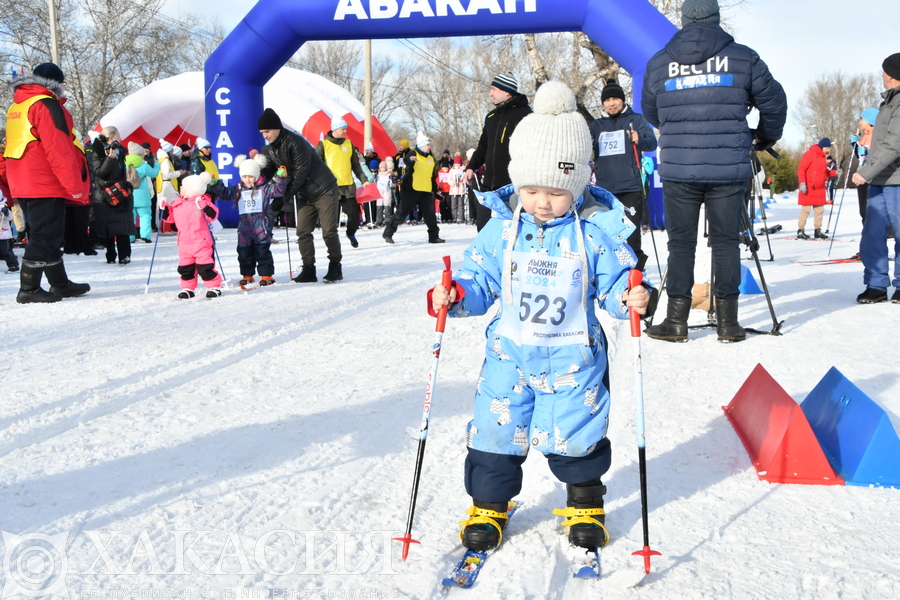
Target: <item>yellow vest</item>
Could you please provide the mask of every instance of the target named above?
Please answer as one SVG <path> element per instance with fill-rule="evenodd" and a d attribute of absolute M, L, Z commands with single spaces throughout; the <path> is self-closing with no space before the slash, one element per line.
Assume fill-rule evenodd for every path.
<path fill-rule="evenodd" d="M 336 144 L 328 140 L 323 140 L 323 144 L 326 164 L 332 172 L 337 180 L 337 186 L 354 185 L 351 163 L 353 148 L 352 142 L 345 138 L 342 143 Z"/>
<path fill-rule="evenodd" d="M 172 164 L 170 159 L 167 157 L 159 161 L 160 165 L 160 169 L 158 174 L 156 178 L 156 190 L 157 194 L 161 193 L 165 184 L 166 183 L 170 183 L 177 192 L 179 189 L 179 183 L 177 177 L 176 179 L 164 180 L 163 177 L 162 165 L 162 161 L 168 161 L 171 166 L 173 171 L 176 170 Z"/>
<path fill-rule="evenodd" d="M 5 158 L 21 159 L 29 143 L 38 140 L 32 132 L 33 127 L 28 116 L 31 106 L 42 99 L 53 98 L 49 95 L 35 95 L 22 102 L 10 105 L 7 112 L 7 145 L 3 154 Z M 74 144 L 83 154 L 84 150 L 73 129 L 72 135 Z"/>
<path fill-rule="evenodd" d="M 425 155 L 416 150 L 416 161 L 413 162 L 412 187 L 414 191 L 425 192 L 432 192 L 433 188 L 433 179 L 435 164 L 435 157 L 431 154 Z"/>
<path fill-rule="evenodd" d="M 213 181 L 214 182 L 220 178 L 218 169 L 214 161 L 210 158 L 208 158 L 202 155 L 197 156 L 204 167 L 205 172 L 209 173 L 212 177 Z"/>

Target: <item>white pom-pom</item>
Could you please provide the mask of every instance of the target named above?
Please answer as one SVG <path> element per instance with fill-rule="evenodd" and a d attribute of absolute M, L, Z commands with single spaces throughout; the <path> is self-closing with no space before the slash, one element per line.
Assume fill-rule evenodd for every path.
<path fill-rule="evenodd" d="M 540 114 L 559 115 L 565 113 L 575 112 L 577 108 L 576 100 L 574 94 L 568 86 L 559 81 L 548 81 L 539 87 L 535 95 L 533 103 L 533 108 L 534 112 Z"/>
<path fill-rule="evenodd" d="M 247 156 L 243 154 L 241 154 L 236 156 L 233 163 L 235 167 L 239 168 L 242 162 L 243 163 L 246 159 L 247 161 Z"/>
<path fill-rule="evenodd" d="M 253 158 L 260 167 L 261 169 L 265 169 L 268 164 L 268 160 L 265 154 L 259 151 Z"/>

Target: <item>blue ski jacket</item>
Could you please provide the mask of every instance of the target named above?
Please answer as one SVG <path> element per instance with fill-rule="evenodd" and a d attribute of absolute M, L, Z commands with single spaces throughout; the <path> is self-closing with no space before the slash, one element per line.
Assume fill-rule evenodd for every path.
<path fill-rule="evenodd" d="M 641 104 L 644 117 L 660 130 L 659 174 L 663 180 L 686 183 L 732 183 L 745 181 L 751 177 L 749 154 L 754 137 L 746 120 L 752 106 L 758 109 L 760 118 L 755 133 L 758 140 L 775 141 L 781 137 L 787 113 L 787 100 L 783 88 L 772 76 L 767 66 L 751 48 L 735 43 L 734 38 L 717 25 L 696 22 L 687 25 L 675 34 L 665 47 L 649 60 L 645 71 Z"/>
<path fill-rule="evenodd" d="M 500 310 L 487 327 L 486 359 L 476 396 L 476 416 L 467 431 L 467 444 L 481 451 L 524 456 L 530 446 L 544 453 L 579 457 L 587 455 L 606 434 L 609 400 L 606 341 L 595 310 L 595 301 L 615 318 L 627 318 L 628 313 L 620 298 L 627 288 L 628 273 L 637 260 L 625 240 L 634 229 L 620 202 L 606 190 L 590 185 L 567 214 L 541 225 L 522 210 L 510 184 L 494 192 L 476 193 L 480 202 L 494 211 L 494 215 L 465 252 L 463 267 L 457 271 L 453 280 L 465 293 L 447 313 L 454 318 L 484 314 L 499 300 Z M 525 279 L 526 265 L 512 261 L 512 251 L 526 253 L 539 261 L 562 257 L 581 262 L 570 282 L 546 290 L 551 300 L 543 317 L 552 320 L 561 288 L 579 289 L 582 306 L 586 309 L 587 343 L 566 343 L 564 338 L 551 345 L 522 345 L 497 331 L 505 313 L 511 310 L 515 324 L 538 314 L 539 303 L 524 307 L 526 293 L 514 302 L 510 284 L 513 278 Z M 512 199 L 518 208 L 513 211 L 507 201 Z"/>

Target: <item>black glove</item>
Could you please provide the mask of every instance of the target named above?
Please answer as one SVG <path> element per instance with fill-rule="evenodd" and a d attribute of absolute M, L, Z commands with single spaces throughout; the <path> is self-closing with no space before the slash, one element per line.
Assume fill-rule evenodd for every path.
<path fill-rule="evenodd" d="M 162 210 L 160 214 L 160 220 L 164 220 L 168 219 L 169 215 L 169 207 L 167 206 L 162 209 Z"/>
<path fill-rule="evenodd" d="M 284 205 L 284 198 L 275 198 L 271 204 L 271 209 L 275 212 L 282 212 Z"/>
<path fill-rule="evenodd" d="M 776 141 L 768 140 L 754 139 L 753 150 L 757 152 L 763 152 L 767 151 L 775 145 Z"/>
<path fill-rule="evenodd" d="M 216 215 L 216 212 L 214 208 L 209 206 L 207 206 L 202 209 L 206 216 L 211 220 L 215 219 Z"/>

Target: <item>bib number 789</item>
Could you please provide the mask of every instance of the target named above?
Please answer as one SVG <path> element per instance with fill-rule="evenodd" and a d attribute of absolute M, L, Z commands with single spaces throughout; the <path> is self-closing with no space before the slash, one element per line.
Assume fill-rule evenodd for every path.
<path fill-rule="evenodd" d="M 534 295 L 528 292 L 522 292 L 520 300 L 520 308 L 519 315 L 520 321 L 524 322 L 529 320 L 533 323 L 544 325 L 549 321 L 553 326 L 558 326 L 564 322 L 566 317 L 565 311 L 566 305 L 566 300 L 561 297 L 557 297 L 551 300 L 547 295 L 542 294 Z M 551 304 L 555 309 L 555 313 L 547 319 L 543 315 L 551 308 Z"/>

